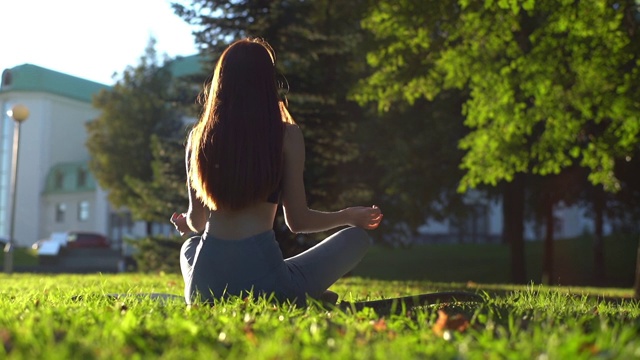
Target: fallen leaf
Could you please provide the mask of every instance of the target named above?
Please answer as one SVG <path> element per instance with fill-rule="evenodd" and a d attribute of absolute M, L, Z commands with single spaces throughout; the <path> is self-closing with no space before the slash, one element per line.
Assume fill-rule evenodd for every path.
<path fill-rule="evenodd" d="M 244 327 L 244 331 L 248 341 L 255 345 L 257 344 L 257 338 L 254 333 L 252 324 L 249 324 Z"/>
<path fill-rule="evenodd" d="M 383 318 L 378 319 L 380 320 L 375 321 L 373 320 L 370 322 L 374 330 L 377 332 L 385 331 L 387 329 L 387 325 L 385 319 Z"/>
<path fill-rule="evenodd" d="M 0 341 L 2 341 L 4 348 L 6 353 L 10 353 L 13 348 L 13 341 L 12 336 L 9 330 L 5 329 L 1 329 L 0 332 Z"/>
<path fill-rule="evenodd" d="M 580 352 L 582 353 L 586 352 L 592 355 L 596 355 L 600 353 L 600 350 L 595 344 L 591 343 L 583 343 L 580 347 Z"/>
<path fill-rule="evenodd" d="M 438 318 L 432 329 L 435 334 L 439 336 L 443 336 L 447 330 L 452 331 L 464 332 L 470 325 L 468 320 L 465 316 L 461 314 L 457 314 L 450 316 L 443 310 L 438 310 Z"/>

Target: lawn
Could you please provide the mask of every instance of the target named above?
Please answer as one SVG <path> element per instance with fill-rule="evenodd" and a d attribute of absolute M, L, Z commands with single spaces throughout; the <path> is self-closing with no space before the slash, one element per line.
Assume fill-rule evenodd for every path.
<path fill-rule="evenodd" d="M 38 264 L 37 251 L 30 248 L 16 247 L 13 253 L 13 262 L 15 266 L 33 266 Z M 4 266 L 5 255 L 4 251 L 0 251 L 0 265 Z"/>
<path fill-rule="evenodd" d="M 500 244 L 429 244 L 396 249 L 375 245 L 352 274 L 359 277 L 383 280 L 411 280 L 441 282 L 471 282 L 497 284 L 510 282 L 510 269 L 509 246 Z M 575 286 L 593 286 L 593 260 L 592 239 L 587 237 L 555 241 L 555 281 L 556 285 Z M 633 286 L 634 281 L 639 235 L 616 235 L 606 238 L 604 251 L 605 257 L 606 286 L 624 288 Z M 525 252 L 528 283 L 540 283 L 542 278 L 543 246 L 542 241 L 526 242 Z M 31 249 L 18 248 L 15 253 L 14 265 L 18 268 L 22 266 L 33 266 L 37 264 L 37 257 Z M 174 262 L 178 272 L 177 255 Z M 0 255 L 0 266 L 5 258 Z"/>
<path fill-rule="evenodd" d="M 447 282 L 510 283 L 510 263 L 509 246 L 500 244 L 430 244 L 395 249 L 380 247 L 374 247 L 352 274 L 357 276 L 388 280 L 422 280 Z M 555 255 L 554 259 L 555 273 L 555 284 L 571 286 L 586 286 L 593 285 L 593 251 L 592 240 L 589 236 L 571 239 L 554 241 Z M 604 248 L 606 285 L 613 287 L 633 287 L 639 237 L 631 235 L 617 235 L 606 238 Z M 528 282 L 540 283 L 542 278 L 543 246 L 542 241 L 526 242 L 525 252 L 527 276 Z"/>
<path fill-rule="evenodd" d="M 386 281 L 353 277 L 342 279 L 332 288 L 346 301 L 374 299 L 436 291 L 464 290 L 481 294 L 486 300 L 482 303 L 435 305 L 383 313 L 368 309 L 356 312 L 327 309 L 314 305 L 303 309 L 261 300 L 231 299 L 211 306 L 199 305 L 188 308 L 179 300 L 164 301 L 133 297 L 115 300 L 102 295 L 108 293 L 182 293 L 182 282 L 179 276 L 162 274 L 62 275 L 1 274 L 0 305 L 0 358 L 23 359 L 127 359 L 134 358 L 199 359 L 236 358 L 269 359 L 382 359 L 411 358 L 484 359 L 561 359 L 592 358 L 619 359 L 640 358 L 640 304 L 632 299 L 630 289 L 586 288 L 549 288 L 536 285 L 514 286 L 465 283 L 442 283 L 423 281 Z"/>

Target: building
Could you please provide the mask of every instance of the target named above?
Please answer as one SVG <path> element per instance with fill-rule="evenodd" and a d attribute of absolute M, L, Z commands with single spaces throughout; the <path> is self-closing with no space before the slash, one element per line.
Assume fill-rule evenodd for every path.
<path fill-rule="evenodd" d="M 39 240 L 47 237 L 53 232 L 73 230 L 98 232 L 106 235 L 116 242 L 127 236 L 143 236 L 146 232 L 145 224 L 132 222 L 127 214 L 112 208 L 108 201 L 106 192 L 99 187 L 88 168 L 89 154 L 85 144 L 88 138 L 85 124 L 98 116 L 98 110 L 92 106 L 92 96 L 102 90 L 109 90 L 109 86 L 30 64 L 24 64 L 3 71 L 0 86 L 0 236 L 9 237 L 11 216 L 11 178 L 14 123 L 7 113 L 15 104 L 22 104 L 29 108 L 30 116 L 21 124 L 17 182 L 15 225 L 15 243 L 19 246 L 28 246 Z M 197 56 L 180 58 L 170 64 L 175 76 L 191 75 L 201 70 Z M 156 232 L 167 233 L 173 229 L 169 224 L 155 226 Z"/>
<path fill-rule="evenodd" d="M 418 229 L 419 236 L 415 240 L 419 243 L 498 243 L 502 242 L 503 223 L 502 206 L 502 201 L 488 198 L 480 191 L 471 190 L 466 195 L 465 203 L 473 210 L 472 214 L 464 219 L 446 219 L 442 221 L 429 221 Z M 595 232 L 595 223 L 593 217 L 584 207 L 575 205 L 568 206 L 562 203 L 554 205 L 554 239 L 568 239 Z M 544 240 L 545 225 L 529 220 L 524 223 L 524 239 L 528 241 Z M 611 221 L 605 218 L 603 231 L 606 236 L 614 232 Z"/>

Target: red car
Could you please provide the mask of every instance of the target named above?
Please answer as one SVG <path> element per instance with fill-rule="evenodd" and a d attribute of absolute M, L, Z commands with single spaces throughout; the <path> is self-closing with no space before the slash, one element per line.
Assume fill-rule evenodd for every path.
<path fill-rule="evenodd" d="M 67 241 L 66 248 L 109 248 L 110 244 L 106 236 L 102 235 L 98 233 L 82 232 L 69 232 L 67 237 Z"/>

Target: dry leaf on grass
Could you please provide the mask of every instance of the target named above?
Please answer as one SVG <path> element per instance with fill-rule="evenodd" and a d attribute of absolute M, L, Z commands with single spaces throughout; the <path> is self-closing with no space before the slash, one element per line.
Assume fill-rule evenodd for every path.
<path fill-rule="evenodd" d="M 447 331 L 451 331 L 464 332 L 470 325 L 468 320 L 465 316 L 461 314 L 457 314 L 450 316 L 443 310 L 438 310 L 438 318 L 432 329 L 435 334 L 439 336 L 443 336 Z"/>
<path fill-rule="evenodd" d="M 591 355 L 598 355 L 600 352 L 600 350 L 595 344 L 591 343 L 583 343 L 580 347 L 580 352 L 583 353 L 587 353 Z"/>
<path fill-rule="evenodd" d="M 376 321 L 372 320 L 370 323 L 375 331 L 378 332 L 384 331 L 387 330 L 387 326 L 386 322 L 384 318 L 380 318 L 380 319 Z"/>
<path fill-rule="evenodd" d="M 254 345 L 258 343 L 257 338 L 254 332 L 253 327 L 251 323 L 249 323 L 243 329 L 245 334 L 248 341 Z"/>

